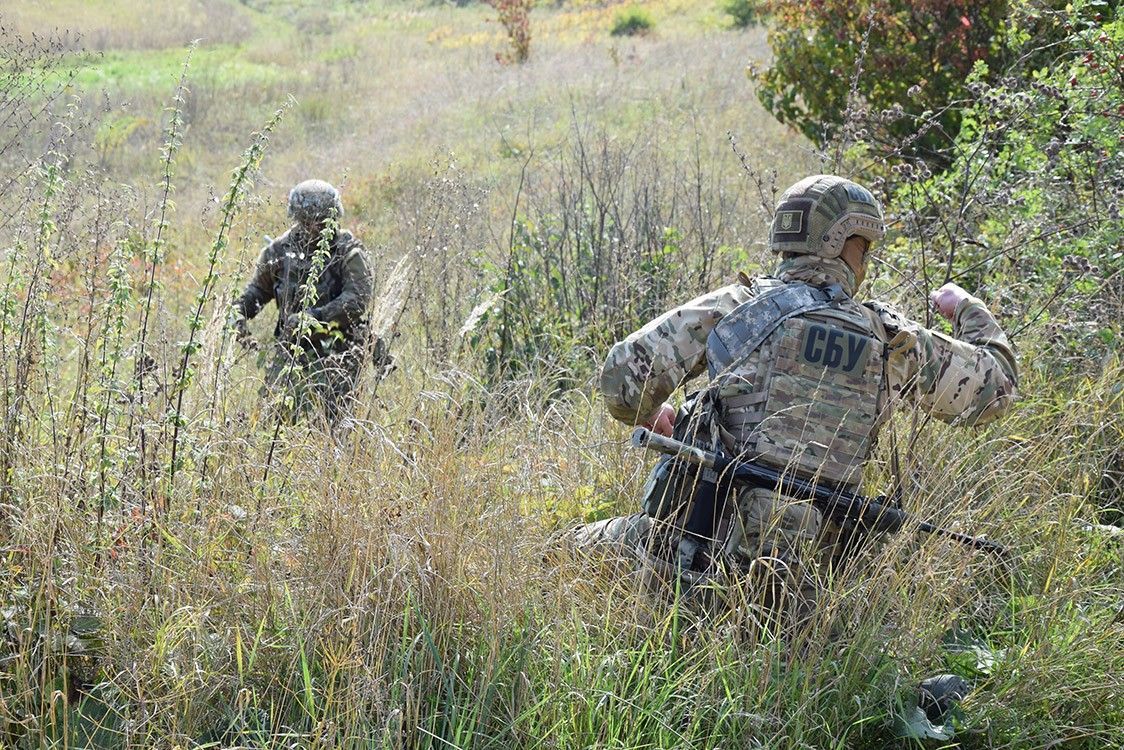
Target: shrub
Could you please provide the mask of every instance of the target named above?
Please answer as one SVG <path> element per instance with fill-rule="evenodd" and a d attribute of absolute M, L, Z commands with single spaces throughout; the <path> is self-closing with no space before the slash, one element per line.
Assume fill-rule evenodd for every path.
<path fill-rule="evenodd" d="M 958 109 L 947 105 L 963 96 L 965 79 L 977 61 L 995 62 L 997 52 L 992 40 L 1006 16 L 1008 0 L 887 0 L 877 3 L 848 0 L 823 0 L 819 2 L 774 2 L 776 21 L 768 37 L 775 57 L 772 65 L 758 76 L 758 98 L 778 119 L 792 125 L 817 144 L 826 144 L 837 134 L 855 95 L 871 108 L 879 111 L 898 105 L 911 114 L 941 110 L 940 129 L 955 135 L 959 121 Z M 915 141 L 915 150 L 925 152 L 945 143 L 936 129 Z M 898 124 L 893 134 L 903 138 L 909 131 L 908 125 Z"/>
<path fill-rule="evenodd" d="M 640 36 L 648 34 L 652 30 L 654 23 L 649 14 L 641 8 L 631 7 L 620 12 L 615 18 L 610 32 L 612 36 Z"/>
<path fill-rule="evenodd" d="M 496 53 L 496 60 L 502 63 L 524 63 L 529 58 L 531 38 L 531 31 L 529 15 L 533 0 L 489 0 L 489 4 L 497 11 L 499 21 L 503 26 L 508 37 L 509 45 L 509 51 L 502 53 Z"/>
<path fill-rule="evenodd" d="M 723 11 L 729 16 L 734 27 L 739 29 L 743 29 L 760 23 L 766 13 L 766 9 L 762 0 L 724 0 L 722 7 Z"/>
<path fill-rule="evenodd" d="M 1016 343 L 1023 345 L 1028 330 L 1050 342 L 1050 357 L 1030 358 L 1035 367 L 1096 369 L 1119 344 L 1121 311 L 1124 307 L 1124 225 L 1120 221 L 1124 164 L 1119 125 L 1124 99 L 1119 83 L 1124 57 L 1124 21 L 1104 17 L 1102 3 L 1076 2 L 1064 11 L 1020 9 L 1011 16 L 1004 38 L 1004 54 L 1015 63 L 993 72 L 980 62 L 966 81 L 958 134 L 945 153 L 947 168 L 933 172 L 921 159 L 901 159 L 883 179 L 890 198 L 887 212 L 897 217 L 901 236 L 886 266 L 901 278 L 914 279 L 919 290 L 931 289 L 949 278 L 1001 301 Z M 936 115 L 912 123 L 920 130 L 936 129 Z"/>
<path fill-rule="evenodd" d="M 556 155 L 528 170 L 522 207 L 512 221 L 508 248 L 489 265 L 493 297 L 499 302 L 480 317 L 472 338 L 493 381 L 549 372 L 560 387 L 572 386 L 592 373 L 611 344 L 672 305 L 716 285 L 718 279 L 732 277 L 739 254 L 730 248 L 739 232 L 742 194 L 735 185 L 709 177 L 716 168 L 713 154 L 684 160 L 667 148 L 654 145 L 660 140 L 657 129 L 640 131 L 631 141 L 622 142 L 603 130 L 588 133 L 576 122 L 572 142 Z"/>

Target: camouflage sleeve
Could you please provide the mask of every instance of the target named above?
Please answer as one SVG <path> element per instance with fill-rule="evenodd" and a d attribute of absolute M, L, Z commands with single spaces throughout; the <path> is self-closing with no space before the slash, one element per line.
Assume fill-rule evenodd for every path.
<path fill-rule="evenodd" d="M 342 328 L 351 328 L 361 323 L 370 305 L 373 294 L 373 277 L 366 251 L 362 244 L 356 240 L 351 242 L 344 258 L 341 269 L 342 287 L 339 295 L 308 311 L 312 316 L 325 323 L 334 322 Z"/>
<path fill-rule="evenodd" d="M 1002 416 L 1010 407 L 1016 397 L 1017 365 L 1012 346 L 992 314 L 979 298 L 969 297 L 958 304 L 953 317 L 953 336 L 926 328 L 880 305 L 874 307 L 891 337 L 888 347 L 888 377 L 890 389 L 894 395 L 914 398 L 921 407 L 943 421 L 955 424 L 973 425 L 982 424 Z"/>
<path fill-rule="evenodd" d="M 262 250 L 256 263 L 253 276 L 240 296 L 234 301 L 233 306 L 239 315 L 247 319 L 253 319 L 265 305 L 274 299 L 274 245 L 270 244 Z"/>
<path fill-rule="evenodd" d="M 660 316 L 612 347 L 602 369 L 600 385 L 608 410 L 613 417 L 630 425 L 644 422 L 683 382 L 701 373 L 706 365 L 706 342 L 711 331 L 720 319 L 750 297 L 750 290 L 741 284 L 733 284 L 695 299 Z"/>

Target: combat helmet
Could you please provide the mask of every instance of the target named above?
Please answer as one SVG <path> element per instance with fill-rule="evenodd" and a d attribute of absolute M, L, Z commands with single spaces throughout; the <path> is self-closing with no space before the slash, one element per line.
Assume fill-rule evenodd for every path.
<path fill-rule="evenodd" d="M 329 183 L 316 179 L 310 179 L 299 183 L 290 190 L 288 201 L 288 214 L 291 219 L 303 224 L 311 224 L 331 218 L 337 220 L 343 216 L 343 209 L 339 191 Z"/>
<path fill-rule="evenodd" d="M 778 253 L 808 254 L 830 259 L 839 257 L 848 236 L 859 235 L 873 243 L 884 236 L 885 228 L 881 206 L 869 190 L 847 179 L 829 175 L 815 175 L 806 178 L 792 186 L 783 194 L 776 209 L 769 236 L 769 249 Z"/>

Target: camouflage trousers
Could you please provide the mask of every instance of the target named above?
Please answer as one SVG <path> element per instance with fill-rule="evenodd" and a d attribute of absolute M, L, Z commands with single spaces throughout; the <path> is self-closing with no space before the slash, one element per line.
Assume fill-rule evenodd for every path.
<path fill-rule="evenodd" d="M 720 539 L 690 538 L 674 522 L 656 520 L 643 513 L 606 519 L 575 529 L 573 543 L 584 555 L 613 560 L 635 569 L 648 590 L 670 594 L 677 590 L 701 599 L 707 611 L 735 609 L 763 625 L 790 628 L 803 627 L 814 613 L 819 590 L 818 562 L 824 558 L 831 532 L 821 515 L 810 503 L 778 498 L 771 492 L 746 487 L 737 494 L 737 510 Z"/>
<path fill-rule="evenodd" d="M 278 344 L 266 372 L 263 396 L 272 400 L 273 406 L 286 421 L 295 422 L 318 408 L 329 425 L 335 425 L 354 411 L 354 392 L 365 361 L 365 349 L 357 344 L 341 351 L 323 353 L 306 348 L 296 355 L 291 347 Z"/>

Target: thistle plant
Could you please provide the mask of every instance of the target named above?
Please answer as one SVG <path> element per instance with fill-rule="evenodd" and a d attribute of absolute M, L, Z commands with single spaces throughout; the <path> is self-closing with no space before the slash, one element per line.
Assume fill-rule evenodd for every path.
<path fill-rule="evenodd" d="M 145 386 L 146 375 L 151 369 L 152 361 L 147 351 L 152 305 L 157 286 L 157 270 L 163 260 L 169 216 L 176 208 L 173 199 L 176 156 L 182 144 L 183 108 L 187 91 L 187 77 L 196 45 L 194 41 L 189 47 L 171 103 L 166 109 L 169 116 L 161 149 L 161 178 L 158 188 L 161 197 L 155 213 L 152 241 L 146 252 L 145 294 L 141 317 L 140 329 L 134 362 L 134 390 L 132 398 L 139 408 L 132 413 L 143 412 L 146 391 Z M 146 497 L 151 490 L 148 474 L 149 463 L 148 436 L 143 416 L 138 430 L 139 446 L 139 469 Z"/>
<path fill-rule="evenodd" d="M 184 396 L 193 379 L 191 358 L 199 349 L 199 335 L 204 325 L 204 311 L 212 296 L 219 279 L 219 268 L 227 250 L 229 234 L 253 182 L 253 177 L 263 158 L 271 136 L 292 104 L 291 98 L 284 107 L 277 109 L 264 127 L 253 135 L 251 144 L 243 154 L 240 165 L 233 172 L 230 184 L 221 205 L 219 226 L 209 252 L 205 276 L 195 300 L 195 307 L 188 319 L 188 337 L 181 347 L 181 358 L 168 399 L 168 422 L 171 426 L 171 453 L 167 468 L 170 489 L 179 467 L 180 433 L 186 425 L 183 415 Z"/>
<path fill-rule="evenodd" d="M 57 230 L 54 218 L 55 202 L 64 186 L 59 154 L 49 152 L 36 170 L 37 178 L 35 182 L 40 193 L 32 238 L 33 253 L 30 258 L 23 258 L 24 250 L 18 242 L 10 260 L 8 291 L 23 295 L 22 305 L 17 302 L 10 313 L 5 305 L 2 329 L 15 334 L 14 365 L 10 380 L 4 384 L 4 416 L 0 448 L 0 507 L 9 507 L 11 499 L 10 475 L 15 463 L 15 454 L 22 440 L 33 368 L 39 363 L 46 369 L 45 359 L 50 353 L 50 322 L 46 312 L 50 274 L 54 264 L 52 244 Z M 31 266 L 26 273 L 19 269 L 22 260 Z"/>
<path fill-rule="evenodd" d="M 108 274 L 109 290 L 105 328 L 97 343 L 100 362 L 99 384 L 105 397 L 96 404 L 96 416 L 99 424 L 98 453 L 98 488 L 97 521 L 99 536 L 107 503 L 112 499 L 109 485 L 110 475 L 116 464 L 116 455 L 110 443 L 110 426 L 113 396 L 121 391 L 117 383 L 117 369 L 122 356 L 122 347 L 128 323 L 127 314 L 133 304 L 133 295 L 124 242 L 115 243 L 110 253 Z"/>

